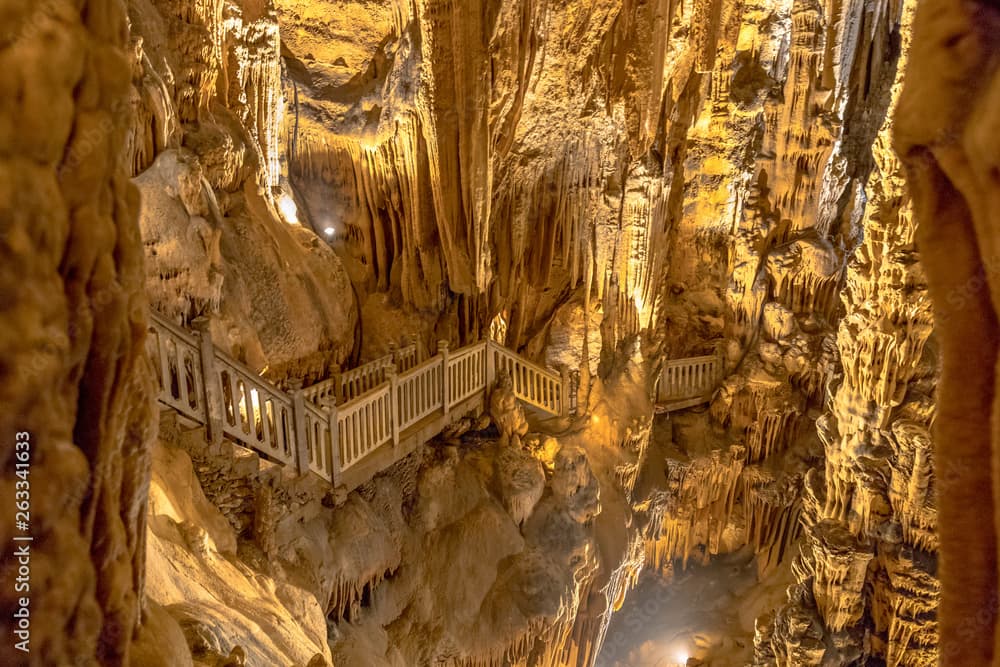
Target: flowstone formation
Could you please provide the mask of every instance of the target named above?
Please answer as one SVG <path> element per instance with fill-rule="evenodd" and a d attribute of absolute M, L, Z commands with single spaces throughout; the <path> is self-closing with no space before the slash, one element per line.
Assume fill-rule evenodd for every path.
<path fill-rule="evenodd" d="M 730 84 L 758 81 L 758 97 L 723 97 L 695 129 L 717 126 L 705 149 L 691 148 L 687 159 L 715 165 L 737 136 L 751 136 L 757 152 L 739 155 L 746 176 L 741 180 L 702 176 L 701 187 L 718 187 L 717 200 L 700 193 L 675 231 L 684 255 L 671 258 L 664 309 L 668 348 L 680 354 L 705 352 L 674 341 L 674 330 L 688 331 L 688 342 L 715 339 L 729 372 L 705 413 L 673 416 L 662 482 L 669 491 L 655 509 L 646 561 L 665 571 L 752 543 L 761 576 L 789 557 L 799 582 L 776 617 L 761 619 L 756 640 L 758 664 L 843 664 L 877 655 L 890 664 L 931 665 L 936 658 L 937 544 L 929 429 L 934 414 L 935 346 L 927 343 L 933 327 L 901 170 L 887 142 L 891 127 L 878 128 L 899 88 L 898 54 L 906 48 L 910 6 L 898 6 L 865 26 L 869 36 L 861 40 L 844 6 L 844 20 L 827 28 L 818 9 L 797 3 L 791 9 L 790 51 L 782 51 L 784 34 L 772 23 L 753 33 L 760 66 L 756 80 L 747 62 Z M 691 245 L 709 255 L 719 246 L 730 248 L 727 273 L 699 260 Z M 733 226 L 713 229 L 701 223 L 711 206 Z M 763 121 L 739 127 L 740 112 L 755 109 Z M 723 299 L 705 285 L 726 285 Z"/>
<path fill-rule="evenodd" d="M 573 636 L 580 610 L 603 585 L 603 551 L 594 521 L 602 512 L 599 464 L 591 463 L 583 446 L 587 433 L 566 434 L 557 438 L 528 434 L 525 446 L 500 438 L 496 431 L 456 434 L 428 444 L 349 495 L 336 494 L 314 477 L 301 477 L 234 446 L 206 452 L 201 429 L 190 431 L 170 419 L 162 423 L 154 460 L 150 515 L 148 595 L 152 606 L 176 620 L 198 667 L 237 651 L 246 656 L 246 664 L 373 665 L 460 664 L 489 666 L 521 663 L 563 665 L 589 636 Z M 173 658 L 158 657 L 148 665 L 170 665 Z"/>
<path fill-rule="evenodd" d="M 238 360 L 265 371 L 268 378 L 280 382 L 293 377 L 310 382 L 326 378 L 331 367 L 346 363 L 355 352 L 358 309 L 348 276 L 336 254 L 294 218 L 285 222 L 277 189 L 281 174 L 280 133 L 283 112 L 279 31 L 273 7 L 248 3 L 161 1 L 129 3 L 132 80 L 130 125 L 123 159 L 141 193 L 140 226 L 145 250 L 146 290 L 154 308 L 176 322 L 187 325 L 199 316 L 210 316 L 212 340 Z"/>

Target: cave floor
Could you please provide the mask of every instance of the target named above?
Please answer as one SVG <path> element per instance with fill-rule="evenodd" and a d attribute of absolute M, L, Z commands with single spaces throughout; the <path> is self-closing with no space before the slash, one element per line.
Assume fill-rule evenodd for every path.
<path fill-rule="evenodd" d="M 690 565 L 687 571 L 677 571 L 671 583 L 657 572 L 647 571 L 641 577 L 636 589 L 629 594 L 621 610 L 613 616 L 602 651 L 597 660 L 596 667 L 672 667 L 685 664 L 689 656 L 701 659 L 706 667 L 741 667 L 752 662 L 754 619 L 784 603 L 786 587 L 793 582 L 789 559 L 758 584 L 754 559 L 748 550 L 738 552 L 717 557 L 707 566 Z"/>

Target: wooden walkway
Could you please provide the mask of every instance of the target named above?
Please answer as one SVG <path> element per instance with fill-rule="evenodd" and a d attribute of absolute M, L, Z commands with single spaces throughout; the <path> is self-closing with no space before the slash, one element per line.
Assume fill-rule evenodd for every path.
<path fill-rule="evenodd" d="M 197 332 L 188 331 L 151 312 L 147 346 L 159 380 L 159 402 L 195 424 L 205 427 L 209 443 L 219 443 L 224 437 L 277 462 L 296 467 L 301 474 L 312 472 L 336 486 L 352 489 L 401 459 L 469 412 L 483 410 L 500 368 L 509 371 L 515 395 L 522 402 L 552 416 L 568 416 L 575 408 L 568 373 L 544 368 L 491 341 L 481 341 L 451 352 L 446 342 L 440 342 L 436 355 L 420 361 L 416 345 L 412 343 L 382 358 L 305 389 L 293 385 L 291 393 L 284 392 L 211 344 L 206 320 L 196 321 Z"/>
<path fill-rule="evenodd" d="M 466 414 L 483 411 L 500 369 L 506 369 L 512 378 L 514 394 L 522 403 L 550 416 L 568 416 L 576 412 L 576 388 L 565 369 L 561 373 L 535 364 L 493 341 L 480 341 L 454 351 L 442 340 L 435 355 L 421 360 L 416 343 L 393 350 L 386 356 L 306 389 L 293 383 L 290 393 L 281 390 L 211 344 L 206 319 L 197 320 L 195 332 L 183 329 L 151 311 L 147 345 L 159 382 L 159 402 L 190 422 L 205 427 L 209 442 L 215 444 L 225 438 L 251 449 L 273 461 L 296 467 L 301 474 L 312 472 L 334 485 L 353 489 L 406 456 Z M 723 377 L 720 357 L 706 356 L 667 362 L 657 384 L 657 411 L 673 411 L 707 402 Z"/>

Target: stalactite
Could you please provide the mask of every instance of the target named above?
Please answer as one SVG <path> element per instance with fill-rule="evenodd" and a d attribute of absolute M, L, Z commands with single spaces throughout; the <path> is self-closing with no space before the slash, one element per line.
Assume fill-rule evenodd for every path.
<path fill-rule="evenodd" d="M 776 478 L 773 474 L 757 466 L 749 466 L 741 473 L 742 499 L 747 526 L 747 541 L 754 546 L 757 557 L 758 574 L 763 577 L 783 561 L 790 547 L 798 538 L 801 527 L 800 521 L 802 476 L 795 474 Z"/>
<path fill-rule="evenodd" d="M 150 166 L 158 153 L 168 148 L 178 147 L 180 140 L 180 130 L 178 116 L 169 88 L 153 66 L 143 47 L 144 41 L 141 36 L 133 36 L 130 46 L 131 68 L 133 80 L 130 123 L 122 158 L 127 166 L 130 176 L 136 176 Z"/>
<path fill-rule="evenodd" d="M 803 238 L 771 251 L 767 259 L 767 268 L 774 298 L 795 313 L 819 313 L 830 319 L 836 306 L 843 262 L 828 244 L 815 239 Z"/>
<path fill-rule="evenodd" d="M 938 550 L 937 515 L 934 497 L 932 462 L 932 443 L 928 427 L 918 422 L 899 420 L 892 425 L 896 456 L 891 466 L 892 471 L 889 492 L 889 497 L 894 515 L 901 526 L 903 542 L 932 554 Z"/>
<path fill-rule="evenodd" d="M 798 425 L 801 414 L 800 410 L 794 406 L 784 406 L 780 408 L 763 410 L 758 413 L 757 418 L 749 428 L 747 443 L 747 452 L 748 462 L 752 463 L 762 461 L 786 449 L 795 439 L 798 433 Z"/>
<path fill-rule="evenodd" d="M 718 553 L 723 532 L 731 519 L 737 494 L 740 490 L 739 482 L 745 456 L 745 448 L 733 445 L 727 451 L 713 450 L 710 456 L 698 458 L 690 462 L 668 461 L 668 490 L 665 503 L 657 509 L 650 522 L 652 533 L 646 537 L 646 560 L 654 569 L 662 569 L 673 560 L 680 559 L 682 567 L 686 568 L 689 559 L 696 546 L 703 545 L 702 562 L 707 561 L 708 557 Z"/>
<path fill-rule="evenodd" d="M 443 662 L 435 663 L 445 667 L 505 667 L 509 665 L 524 665 L 527 657 L 536 642 L 546 642 L 550 629 L 542 619 L 533 619 L 526 628 L 504 645 L 496 646 L 471 656 L 452 658 Z"/>
<path fill-rule="evenodd" d="M 631 499 L 637 481 L 646 461 L 646 456 L 653 430 L 652 416 L 648 419 L 634 419 L 632 424 L 625 427 L 624 437 L 619 444 L 620 448 L 633 454 L 629 459 L 615 468 L 616 477 L 627 498 Z"/>
<path fill-rule="evenodd" d="M 565 634 L 563 641 L 549 643 L 534 663 L 534 667 L 593 667 L 606 637 L 612 614 L 619 609 L 631 589 L 635 587 L 644 565 L 644 539 L 637 533 L 630 537 L 621 562 L 609 573 L 600 589 L 585 587 L 580 589 L 577 596 L 581 603 L 575 616 L 569 624 L 571 631 Z"/>
<path fill-rule="evenodd" d="M 936 616 L 937 603 L 940 593 L 940 585 L 935 575 L 936 559 L 930 553 L 903 545 L 880 551 L 878 558 L 879 570 L 875 578 L 872 599 L 872 613 L 875 623 L 875 641 L 884 645 L 883 649 L 888 667 L 920 667 L 937 662 L 936 646 L 938 642 Z"/>
<path fill-rule="evenodd" d="M 392 575 L 393 571 L 375 572 L 366 579 L 351 580 L 340 578 L 335 581 L 330 589 L 330 596 L 326 607 L 328 618 L 335 622 L 347 621 L 352 622 L 358 619 L 364 600 L 370 600 L 375 591 L 387 577 Z"/>
<path fill-rule="evenodd" d="M 154 4 L 169 22 L 169 37 L 173 50 L 182 56 L 184 64 L 176 74 L 176 98 L 178 114 L 182 122 L 199 121 L 208 111 L 216 90 L 216 82 L 224 60 L 223 49 L 224 34 L 223 15 L 224 2 L 220 0 L 188 0 L 179 4 L 171 4 L 161 0 L 157 0 Z"/>
<path fill-rule="evenodd" d="M 374 289 L 389 290 L 398 265 L 398 285 L 407 302 L 419 307 L 441 310 L 445 307 L 444 295 L 440 289 L 447 276 L 449 286 L 453 286 L 453 271 L 467 271 L 467 267 L 445 266 L 433 230 L 434 221 L 425 217 L 430 196 L 426 174 L 427 153 L 423 148 L 421 121 L 411 113 L 396 118 L 393 132 L 373 145 L 354 139 L 332 136 L 328 138 L 303 135 L 297 137 L 295 154 L 288 157 L 292 175 L 300 182 L 320 182 L 343 193 L 340 224 L 345 228 L 344 239 L 348 252 L 358 259 Z"/>
<path fill-rule="evenodd" d="M 228 105 L 237 113 L 254 140 L 251 145 L 261 166 L 259 173 L 261 185 L 268 188 L 278 185 L 281 176 L 279 146 L 281 131 L 281 115 L 284 105 L 282 98 L 279 30 L 274 15 L 250 19 L 235 5 L 227 5 L 224 14 L 224 30 L 226 37 L 223 47 L 228 64 L 223 71 L 227 77 L 225 94 Z"/>

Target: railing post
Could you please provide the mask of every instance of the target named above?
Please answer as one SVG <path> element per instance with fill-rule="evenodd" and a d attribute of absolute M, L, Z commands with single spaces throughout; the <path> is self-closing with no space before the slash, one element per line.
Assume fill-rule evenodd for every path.
<path fill-rule="evenodd" d="M 390 404 L 390 417 L 392 433 L 392 443 L 394 448 L 398 446 L 400 441 L 399 432 L 398 403 L 398 377 L 395 366 L 391 366 L 386 369 L 387 379 L 390 386 L 389 400 Z"/>
<path fill-rule="evenodd" d="M 336 403 L 331 403 L 328 409 L 329 419 L 330 438 L 331 450 L 328 457 L 330 465 L 332 485 L 337 488 L 340 484 L 342 473 L 342 466 L 340 454 L 340 436 L 339 431 L 338 408 Z"/>
<path fill-rule="evenodd" d="M 342 380 L 341 376 L 342 370 L 340 364 L 334 364 L 330 370 L 330 377 L 333 381 L 333 398 L 337 405 L 343 403 L 343 395 Z"/>
<path fill-rule="evenodd" d="M 494 347 L 495 343 L 491 340 L 488 340 L 486 344 L 486 388 L 487 394 L 492 390 L 496 382 L 496 361 Z"/>
<path fill-rule="evenodd" d="M 213 446 L 221 445 L 223 434 L 223 412 L 222 391 L 219 377 L 215 371 L 215 353 L 210 333 L 210 319 L 206 316 L 201 316 L 194 319 L 192 323 L 196 330 L 199 343 L 202 385 L 206 418 L 206 434 L 208 443 Z"/>
<path fill-rule="evenodd" d="M 448 418 L 450 409 L 449 390 L 449 342 L 446 340 L 438 340 L 438 352 L 442 357 L 442 375 L 443 413 L 446 419 Z"/>
<path fill-rule="evenodd" d="M 413 346 L 414 352 L 414 366 L 419 365 L 422 361 L 420 350 L 419 339 L 416 334 L 408 334 L 408 344 Z"/>
<path fill-rule="evenodd" d="M 305 475 L 310 470 L 310 460 L 306 420 L 305 403 L 302 388 L 303 381 L 299 378 L 291 378 L 288 383 L 291 390 L 294 434 L 296 447 L 296 462 L 299 475 Z"/>
<path fill-rule="evenodd" d="M 398 344 L 394 341 L 390 341 L 388 345 L 389 353 L 391 357 L 393 367 L 398 370 L 399 363 L 400 359 L 400 349 Z"/>
<path fill-rule="evenodd" d="M 563 363 L 560 367 L 561 384 L 560 399 L 560 415 L 563 417 L 569 417 L 569 403 L 570 379 L 568 367 Z"/>

